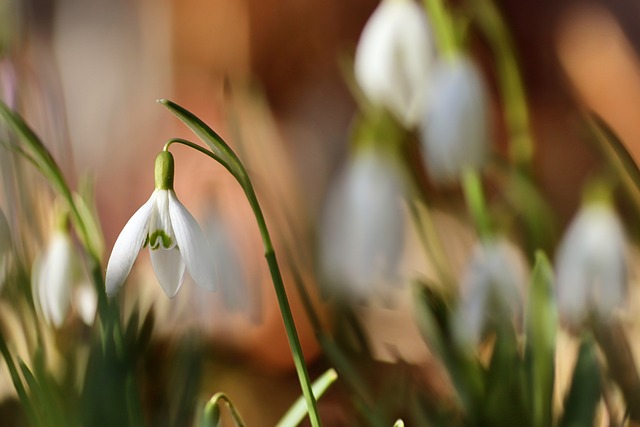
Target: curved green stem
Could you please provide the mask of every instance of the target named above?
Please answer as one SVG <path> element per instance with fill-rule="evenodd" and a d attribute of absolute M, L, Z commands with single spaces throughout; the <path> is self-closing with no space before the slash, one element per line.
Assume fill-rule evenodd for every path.
<path fill-rule="evenodd" d="M 529 113 L 524 86 L 519 69 L 514 47 L 507 27 L 495 4 L 490 0 L 469 0 L 476 14 L 480 26 L 492 48 L 496 64 L 496 70 L 505 112 L 505 118 L 509 134 L 509 153 L 511 160 L 515 165 L 526 168 L 530 167 L 534 152 L 534 145 L 530 125 Z"/>
<path fill-rule="evenodd" d="M 424 0 L 424 4 L 431 18 L 431 19 L 438 44 L 442 53 L 446 57 L 450 57 L 456 54 L 457 48 L 457 42 L 451 15 L 447 10 L 442 0 Z"/>
<path fill-rule="evenodd" d="M 262 210 L 259 203 L 252 184 L 244 167 L 240 161 L 232 167 L 218 155 L 192 142 L 182 139 L 174 138 L 165 145 L 165 150 L 173 143 L 178 143 L 194 149 L 208 156 L 224 166 L 236 178 L 243 189 L 255 216 L 263 242 L 264 254 L 268 264 L 279 306 L 298 377 L 309 411 L 312 426 L 317 427 L 321 425 L 316 402 L 311 385 L 298 335 L 275 252 Z"/>
<path fill-rule="evenodd" d="M 239 427 L 246 427 L 246 426 L 240 414 L 226 394 L 219 392 L 214 395 L 207 403 L 204 410 L 205 425 L 207 426 L 216 427 L 219 416 L 219 410 L 218 403 L 220 400 L 224 401 L 230 412 L 236 426 Z"/>

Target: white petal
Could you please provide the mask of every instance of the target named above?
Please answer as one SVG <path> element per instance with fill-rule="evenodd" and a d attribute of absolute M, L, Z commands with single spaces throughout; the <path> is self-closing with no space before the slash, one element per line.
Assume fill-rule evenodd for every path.
<path fill-rule="evenodd" d="M 66 318 L 69 309 L 70 301 L 70 293 L 73 269 L 73 247 L 69 237 L 62 233 L 56 233 L 53 237 L 45 254 L 38 272 L 37 285 L 39 298 L 38 298 L 45 320 L 57 327 L 61 326 Z"/>
<path fill-rule="evenodd" d="M 354 71 L 356 80 L 369 100 L 388 109 L 407 126 L 414 126 L 421 115 L 422 102 L 432 56 L 431 38 L 429 34 L 429 26 L 423 10 L 414 1 L 408 0 L 385 1 L 380 3 L 365 25 L 358 44 L 354 60 Z"/>
<path fill-rule="evenodd" d="M 434 69 L 432 81 L 428 88 L 426 113 L 422 125 L 421 135 L 424 159 L 430 178 L 435 182 L 442 184 L 450 184 L 458 181 L 463 170 L 468 167 L 478 168 L 482 166 L 487 157 L 489 142 L 489 128 L 487 118 L 487 97 L 483 81 L 478 70 L 472 61 L 464 57 L 458 57 L 452 60 L 443 61 Z"/>
<path fill-rule="evenodd" d="M 173 298 L 177 293 L 181 286 L 184 278 L 185 266 L 179 249 L 176 247 L 167 250 L 165 249 L 150 250 L 152 265 L 156 276 L 161 286 L 165 293 L 169 298 Z"/>
<path fill-rule="evenodd" d="M 213 263 L 214 262 L 211 249 L 200 227 L 192 216 L 177 198 L 174 192 L 170 190 L 169 197 L 169 211 L 174 232 L 180 252 L 183 260 L 189 273 L 197 285 L 209 290 L 215 290 L 215 271 Z"/>
<path fill-rule="evenodd" d="M 625 254 L 625 239 L 623 227 L 614 212 L 609 206 L 601 204 L 592 204 L 583 207 L 570 225 L 560 245 L 556 261 L 558 306 L 562 318 L 573 326 L 577 326 L 593 312 L 603 319 L 607 319 L 616 307 L 620 307 L 624 302 L 627 284 Z"/>
<path fill-rule="evenodd" d="M 375 152 L 364 152 L 355 157 L 329 195 L 323 221 L 321 257 L 323 272 L 330 285 L 335 285 L 334 289 L 339 295 L 353 299 L 365 299 L 375 293 L 377 286 L 397 283 L 399 277 L 398 268 L 404 242 L 404 213 L 402 209 L 402 199 L 403 187 L 401 178 L 393 166 Z"/>
<path fill-rule="evenodd" d="M 93 325 L 96 313 L 98 297 L 94 286 L 87 283 L 76 288 L 73 298 L 75 309 L 82 321 L 89 326 Z"/>
<path fill-rule="evenodd" d="M 147 236 L 149 220 L 154 204 L 155 190 L 149 200 L 132 216 L 123 229 L 115 243 L 106 270 L 106 291 L 108 296 L 114 296 L 118 291 L 124 282 L 129 273 L 140 250 Z"/>

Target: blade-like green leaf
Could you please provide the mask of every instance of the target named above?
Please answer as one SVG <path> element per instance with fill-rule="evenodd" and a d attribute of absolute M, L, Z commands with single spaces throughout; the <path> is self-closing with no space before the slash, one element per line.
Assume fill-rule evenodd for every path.
<path fill-rule="evenodd" d="M 234 152 L 222 138 L 212 129 L 205 123 L 191 112 L 169 100 L 165 99 L 159 99 L 158 102 L 166 107 L 188 127 L 206 144 L 215 156 L 216 160 L 224 166 L 241 184 L 244 182 L 246 174 L 242 165 Z"/>
<path fill-rule="evenodd" d="M 293 427 L 298 425 L 304 418 L 309 413 L 305 401 L 304 396 L 300 396 L 285 414 L 278 423 L 276 427 Z M 323 374 L 312 384 L 312 388 L 315 398 L 318 399 L 322 396 L 329 387 L 338 377 L 337 372 L 333 369 L 329 369 Z"/>
<path fill-rule="evenodd" d="M 557 313 L 553 296 L 553 274 L 550 263 L 544 253 L 536 252 L 536 259 L 529 291 L 528 306 L 526 322 L 526 347 L 525 354 L 529 385 L 530 399 L 533 420 L 533 426 L 542 427 L 551 425 L 552 409 L 552 401 L 555 372 L 555 352 L 557 324 Z"/>
<path fill-rule="evenodd" d="M 601 386 L 595 345 L 590 337 L 584 339 L 581 345 L 572 380 L 569 392 L 565 399 L 564 412 L 562 419 L 559 425 L 561 427 L 593 426 L 596 408 L 601 396 Z"/>

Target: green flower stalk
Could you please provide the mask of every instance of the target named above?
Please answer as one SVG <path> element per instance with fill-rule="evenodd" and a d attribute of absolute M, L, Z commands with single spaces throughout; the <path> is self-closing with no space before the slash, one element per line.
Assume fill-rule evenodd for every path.
<path fill-rule="evenodd" d="M 185 145 L 206 155 L 219 163 L 233 175 L 241 186 L 254 213 L 263 242 L 264 252 L 269 268 L 292 354 L 294 363 L 309 412 L 312 427 L 319 427 L 321 424 L 316 402 L 312 389 L 303 354 L 276 255 L 262 210 L 250 179 L 246 170 L 237 156 L 220 136 L 201 120 L 186 109 L 166 99 L 158 100 L 186 125 L 207 145 L 208 149 L 189 141 L 182 139 L 172 139 L 165 146 L 165 152 L 173 142 Z"/>

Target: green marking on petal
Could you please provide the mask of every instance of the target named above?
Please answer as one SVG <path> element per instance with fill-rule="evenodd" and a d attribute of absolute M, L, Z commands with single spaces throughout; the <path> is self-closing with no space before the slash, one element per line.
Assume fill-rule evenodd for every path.
<path fill-rule="evenodd" d="M 162 230 L 158 229 L 160 230 L 156 230 L 148 236 L 148 241 L 151 250 L 156 250 L 161 247 L 165 249 L 169 249 L 173 243 L 173 239 Z"/>

